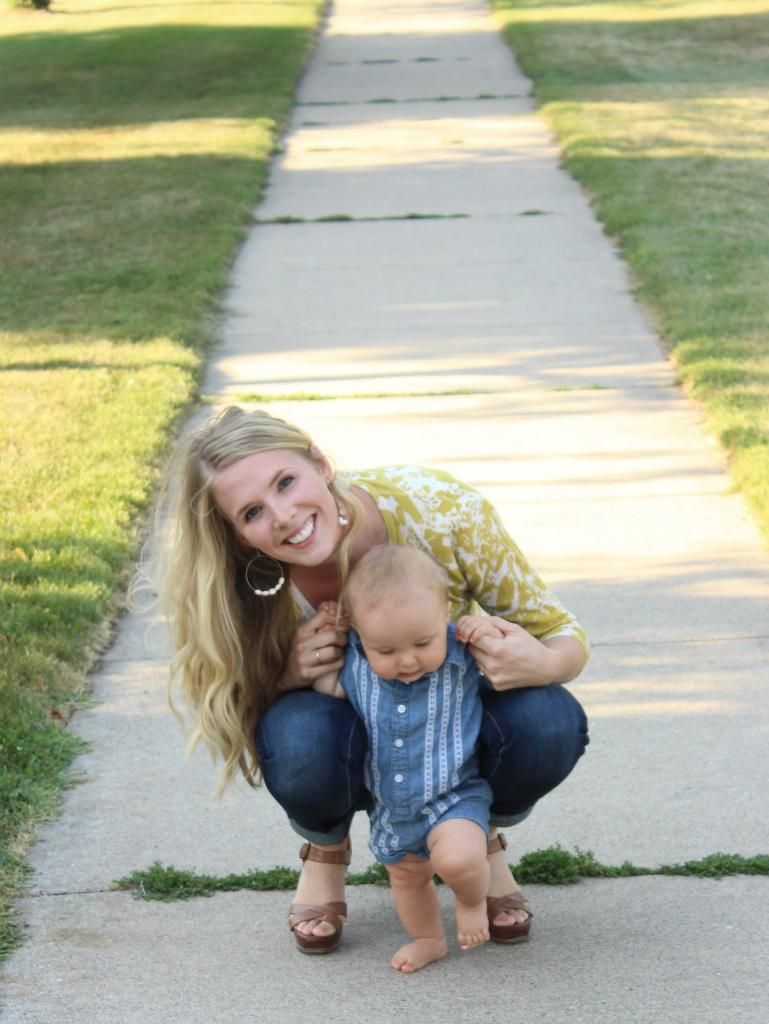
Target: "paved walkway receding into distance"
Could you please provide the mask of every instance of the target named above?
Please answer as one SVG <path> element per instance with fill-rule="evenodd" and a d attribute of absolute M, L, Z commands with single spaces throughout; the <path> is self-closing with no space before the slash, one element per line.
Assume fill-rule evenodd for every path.
<path fill-rule="evenodd" d="M 205 390 L 223 403 L 270 393 L 270 410 L 305 426 L 342 469 L 411 461 L 449 470 L 489 494 L 526 554 L 587 627 L 594 644 L 593 661 L 573 689 L 592 717 L 592 745 L 570 779 L 509 836 L 511 857 L 556 843 L 592 851 L 603 863 L 655 866 L 712 854 L 768 852 L 769 556 L 727 478 L 696 407 L 683 396 L 616 254 L 578 185 L 559 166 L 558 150 L 484 4 L 473 0 L 338 0 L 300 86 L 295 114 L 256 221 L 237 261 Z M 473 1021 L 501 1013 L 551 1024 L 687 1021 L 756 1024 L 765 1018 L 767 879 L 642 878 L 531 888 L 537 920 L 528 946 L 452 953 L 446 960 L 409 979 L 387 967 L 401 934 L 384 888 L 352 888 L 344 947 L 331 958 L 299 957 L 284 926 L 289 894 L 235 893 L 182 903 L 152 904 L 109 889 L 114 880 L 155 860 L 212 874 L 296 864 L 298 841 L 267 794 L 238 784 L 219 803 L 211 799 L 214 771 L 202 751 L 185 761 L 178 727 L 164 704 L 168 657 L 162 626 L 151 612 L 126 616 L 93 681 L 99 705 L 76 716 L 74 728 L 91 742 L 59 820 L 46 829 L 33 852 L 34 886 L 21 902 L 27 941 L 4 967 L 2 1024 L 304 1021 L 332 1015 L 337 1022 Z M 367 866 L 366 821 L 354 823 L 354 868 Z M 326 402 L 287 398 L 300 392 L 335 396 Z"/>

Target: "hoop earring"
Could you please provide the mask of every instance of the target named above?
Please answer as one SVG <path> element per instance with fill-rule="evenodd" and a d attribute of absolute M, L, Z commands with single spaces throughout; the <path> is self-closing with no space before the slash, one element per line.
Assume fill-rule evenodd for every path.
<path fill-rule="evenodd" d="M 281 589 L 285 583 L 285 577 L 282 567 L 278 561 L 270 556 L 266 555 L 257 549 L 256 553 L 246 566 L 244 576 L 247 587 L 257 596 L 263 597 L 276 595 Z M 249 578 L 249 571 L 254 561 L 260 557 L 267 558 L 276 566 L 279 574 L 279 578 L 274 586 L 268 589 L 259 589 L 252 584 Z"/>

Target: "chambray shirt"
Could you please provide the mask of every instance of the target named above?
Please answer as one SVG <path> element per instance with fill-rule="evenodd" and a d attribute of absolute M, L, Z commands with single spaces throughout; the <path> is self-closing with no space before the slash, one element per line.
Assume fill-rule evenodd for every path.
<path fill-rule="evenodd" d="M 487 782 L 479 777 L 476 749 L 483 711 L 480 695 L 482 677 L 470 652 L 456 639 L 455 626 L 448 626 L 447 656 L 441 667 L 411 684 L 382 678 L 371 669 L 357 633 L 351 629 L 340 682 L 354 708 L 365 724 L 370 742 L 364 770 L 366 785 L 376 801 L 371 817 L 370 848 L 379 859 L 390 860 L 409 849 L 415 852 L 433 826 L 443 817 L 463 817 L 457 805 L 467 801 L 475 808 L 466 816 L 487 824 L 492 792 Z"/>

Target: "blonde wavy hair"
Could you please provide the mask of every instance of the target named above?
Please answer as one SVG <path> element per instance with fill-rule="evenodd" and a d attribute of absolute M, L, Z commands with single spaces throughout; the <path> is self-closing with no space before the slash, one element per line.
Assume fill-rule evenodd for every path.
<path fill-rule="evenodd" d="M 287 584 L 275 596 L 256 596 L 245 583 L 245 570 L 254 552 L 243 545 L 213 500 L 211 489 L 220 470 L 252 454 L 279 449 L 297 451 L 316 464 L 320 456 L 306 432 L 261 410 L 248 413 L 233 405 L 179 442 L 169 473 L 168 488 L 174 488 L 175 514 L 172 519 L 161 592 L 177 651 L 170 668 L 169 701 L 180 718 L 174 697 L 177 686 L 186 707 L 192 712 L 192 722 L 187 725 L 190 750 L 203 740 L 214 757 L 221 756 L 224 765 L 216 790 L 220 795 L 239 769 L 251 786 L 260 782 L 259 763 L 254 736 L 259 720 L 278 695 L 299 616 Z M 351 523 L 338 553 L 343 581 L 348 574 L 351 544 L 363 521 L 363 507 L 344 480 L 335 475 L 329 487 Z M 282 565 L 283 575 L 290 581 L 290 565 Z"/>

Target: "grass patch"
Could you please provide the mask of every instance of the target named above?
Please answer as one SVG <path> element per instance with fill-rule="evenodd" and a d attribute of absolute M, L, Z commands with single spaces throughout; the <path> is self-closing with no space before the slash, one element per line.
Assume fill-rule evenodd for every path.
<path fill-rule="evenodd" d="M 291 3 L 155 4 L 139 0 L 70 0 L 53 16 L 7 11 L 0 25 L 0 331 L 0 420 L 3 424 L 0 511 L 0 954 L 16 942 L 10 899 L 25 879 L 24 854 L 40 821 L 53 815 L 79 741 L 62 727 L 83 697 L 86 674 L 106 642 L 163 452 L 176 423 L 195 396 L 208 337 L 208 323 L 259 194 L 319 17 L 319 0 L 297 0 Z"/>
<path fill-rule="evenodd" d="M 666 875 L 715 878 L 736 875 L 769 875 L 769 854 L 748 858 L 738 855 L 716 854 L 697 860 L 653 869 L 633 866 L 629 861 L 617 867 L 603 865 L 596 861 L 592 853 L 578 850 L 571 852 L 556 845 L 523 855 L 519 863 L 510 866 L 518 881 L 524 884 L 562 885 L 575 884 L 585 878 L 622 878 L 652 875 Z M 200 875 L 192 871 L 181 870 L 156 862 L 147 869 L 136 871 L 114 883 L 113 889 L 133 891 L 140 899 L 168 901 L 212 895 L 216 892 L 246 889 L 256 891 L 293 890 L 300 876 L 298 870 L 283 868 L 222 876 Z M 364 872 L 347 875 L 347 885 L 389 885 L 386 869 L 382 865 L 374 864 Z"/>
<path fill-rule="evenodd" d="M 639 299 L 649 308 L 690 393 L 706 407 L 710 427 L 727 452 L 736 485 L 742 490 L 769 539 L 769 268 L 769 208 L 763 198 L 769 191 L 769 2 L 765 0 L 566 0 L 494 0 L 499 19 L 526 73 L 533 78 L 536 96 L 562 147 L 567 168 L 586 185 L 600 220 L 618 241 L 636 282 Z"/>

